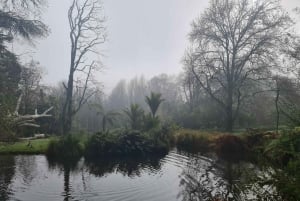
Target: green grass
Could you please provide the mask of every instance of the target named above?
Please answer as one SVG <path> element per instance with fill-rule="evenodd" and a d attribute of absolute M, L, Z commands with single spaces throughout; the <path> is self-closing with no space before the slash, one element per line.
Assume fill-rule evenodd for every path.
<path fill-rule="evenodd" d="M 0 141 L 0 154 L 45 154 L 49 144 L 52 138 L 48 138 L 46 139 L 42 139 L 30 140 L 32 146 L 28 146 L 28 140 L 20 141 L 16 142 L 12 144 L 2 143 Z"/>

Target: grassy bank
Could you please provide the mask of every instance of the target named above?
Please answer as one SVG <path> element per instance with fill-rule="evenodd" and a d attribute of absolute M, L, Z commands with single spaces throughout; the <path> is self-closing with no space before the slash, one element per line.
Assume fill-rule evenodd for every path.
<path fill-rule="evenodd" d="M 253 131 L 236 134 L 225 133 L 213 131 L 206 131 L 185 129 L 181 129 L 176 131 L 175 136 L 176 147 L 180 150 L 193 153 L 207 153 L 205 152 L 215 153 L 221 158 L 227 160 L 243 160 L 258 154 L 263 155 L 267 145 L 271 143 L 281 136 L 280 134 L 276 134 L 276 132 L 270 131 L 264 131 L 257 129 Z"/>
<path fill-rule="evenodd" d="M 214 151 L 217 139 L 228 134 L 212 131 L 203 131 L 187 129 L 181 129 L 174 131 L 170 131 L 158 129 L 147 132 L 131 131 L 127 131 L 107 133 L 99 133 L 91 136 L 85 135 L 72 135 L 73 138 L 62 139 L 58 137 L 54 137 L 45 139 L 37 139 L 28 141 L 28 140 L 19 141 L 14 143 L 0 143 L 0 154 L 47 154 L 47 150 L 54 153 L 58 150 L 65 152 L 72 150 L 70 145 L 79 144 L 80 149 L 85 151 L 89 155 L 95 155 L 99 156 L 110 155 L 129 155 L 143 153 L 141 154 L 156 152 L 167 151 L 174 144 L 180 149 L 190 152 L 201 152 Z M 70 144 L 69 148 L 65 147 Z"/>
<path fill-rule="evenodd" d="M 261 141 L 263 136 L 254 134 L 249 135 L 245 133 L 237 134 L 231 134 L 212 131 L 205 131 L 186 129 L 171 130 L 167 129 L 154 129 L 146 132 L 126 130 L 119 130 L 115 132 L 103 133 L 98 133 L 90 136 L 86 135 L 71 135 L 74 137 L 61 138 L 55 137 L 44 139 L 29 140 L 19 141 L 12 144 L 2 143 L 0 141 L 0 154 L 41 154 L 54 153 L 51 155 L 59 155 L 63 153 L 78 149 L 80 148 L 80 152 L 84 152 L 88 155 L 102 156 L 115 155 L 141 155 L 149 153 L 166 152 L 174 145 L 179 149 L 190 152 L 221 152 L 225 151 L 229 154 L 240 151 L 238 149 L 245 147 L 250 148 L 252 147 Z"/>
<path fill-rule="evenodd" d="M 30 144 L 28 140 L 19 141 L 12 144 L 2 143 L 0 141 L 0 154 L 45 154 L 48 148 L 50 142 L 52 138 L 49 138 L 45 139 L 40 139 L 30 140 Z"/>

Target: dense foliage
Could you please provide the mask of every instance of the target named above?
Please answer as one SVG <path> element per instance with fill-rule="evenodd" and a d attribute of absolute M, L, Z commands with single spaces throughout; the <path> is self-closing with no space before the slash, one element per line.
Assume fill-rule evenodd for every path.
<path fill-rule="evenodd" d="M 66 135 L 68 136 L 64 136 L 58 139 L 53 139 L 50 143 L 47 150 L 46 155 L 49 157 L 54 158 L 60 160 L 68 160 L 77 159 L 81 157 L 83 153 L 83 146 L 78 136 L 70 135 Z"/>
<path fill-rule="evenodd" d="M 269 159 L 275 162 L 284 171 L 279 171 L 273 174 L 274 180 L 277 180 L 276 184 L 278 189 L 284 194 L 284 198 L 288 200 L 300 200 L 300 194 L 298 186 L 300 185 L 300 131 L 297 127 L 296 129 L 283 131 L 282 132 L 279 138 L 271 141 L 267 144 L 265 148 L 264 153 L 267 157 Z"/>
<path fill-rule="evenodd" d="M 157 130 L 152 130 L 145 132 L 134 130 L 123 130 L 112 133 L 106 132 L 105 133 L 101 132 L 94 134 L 88 141 L 86 145 L 86 149 L 85 154 L 88 157 L 94 157 L 117 156 L 128 156 L 137 155 L 160 154 L 166 154 L 170 147 L 171 137 L 170 131 L 163 129 Z"/>

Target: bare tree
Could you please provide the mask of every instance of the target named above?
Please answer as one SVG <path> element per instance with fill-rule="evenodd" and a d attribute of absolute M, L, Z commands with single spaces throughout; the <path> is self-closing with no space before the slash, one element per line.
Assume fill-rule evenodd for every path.
<path fill-rule="evenodd" d="M 190 111 L 193 111 L 195 108 L 198 103 L 199 105 L 199 101 L 201 94 L 201 87 L 199 87 L 199 85 L 194 75 L 190 70 L 191 69 L 186 69 L 182 77 L 181 82 L 182 89 L 184 94 L 185 100 L 189 107 Z"/>
<path fill-rule="evenodd" d="M 21 69 L 21 79 L 19 82 L 20 95 L 22 99 L 22 102 L 19 109 L 19 113 L 26 114 L 30 112 L 30 110 L 35 111 L 33 110 L 37 108 L 37 104 L 39 99 L 40 90 L 42 89 L 40 83 L 42 76 L 42 71 L 39 62 L 37 62 L 33 60 L 30 61 L 30 62 L 24 65 Z"/>
<path fill-rule="evenodd" d="M 129 99 L 127 89 L 127 82 L 124 80 L 120 80 L 112 90 L 109 96 L 107 101 L 109 109 L 112 110 L 121 110 L 129 105 Z"/>
<path fill-rule="evenodd" d="M 106 37 L 104 24 L 104 17 L 102 14 L 102 3 L 98 0 L 73 0 L 68 12 L 68 16 L 70 28 L 71 52 L 69 77 L 67 85 L 64 85 L 66 90 L 66 98 L 62 113 L 63 133 L 67 133 L 70 131 L 72 124 L 72 118 L 88 100 L 94 94 L 93 90 L 90 90 L 89 86 L 94 83 L 93 74 L 96 69 L 99 68 L 100 62 L 97 62 L 98 52 L 97 47 L 105 42 Z M 75 106 L 73 95 L 75 89 L 78 95 L 79 93 L 76 105 Z"/>
<path fill-rule="evenodd" d="M 212 0 L 210 6 L 199 19 L 195 20 L 192 24 L 192 30 L 190 34 L 190 39 L 192 43 L 191 51 L 187 53 L 184 60 L 185 64 L 193 74 L 199 84 L 211 98 L 219 104 L 223 109 L 226 116 L 225 127 L 227 131 L 232 131 L 236 117 L 237 117 L 241 104 L 247 95 L 247 85 L 263 78 L 271 72 L 277 65 L 275 61 L 278 57 L 277 52 L 279 44 L 282 39 L 282 35 L 286 35 L 286 29 L 291 25 L 291 21 L 289 17 L 283 10 L 277 0 L 260 0 L 253 2 L 246 0 Z"/>
<path fill-rule="evenodd" d="M 34 127 L 40 127 L 35 120 L 41 118 L 47 117 L 51 117 L 53 115 L 48 114 L 53 108 L 53 106 L 50 107 L 43 112 L 39 114 L 37 109 L 40 90 L 42 88 L 40 84 L 41 76 L 42 73 L 38 62 L 32 60 L 31 62 L 22 67 L 21 78 L 18 84 L 20 93 L 15 108 L 14 113 L 9 115 L 12 119 L 12 122 L 15 127 L 21 127 L 25 126 Z M 29 114 L 34 113 L 35 114 Z"/>

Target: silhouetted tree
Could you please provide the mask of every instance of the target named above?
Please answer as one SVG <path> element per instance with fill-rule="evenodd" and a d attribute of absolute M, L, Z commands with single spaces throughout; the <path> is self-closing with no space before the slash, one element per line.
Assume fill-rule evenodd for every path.
<path fill-rule="evenodd" d="M 96 92 L 98 87 L 91 89 L 91 84 L 95 84 L 95 81 L 92 76 L 94 72 L 98 68 L 100 63 L 95 60 L 99 54 L 97 49 L 99 45 L 104 43 L 106 37 L 104 24 L 104 18 L 102 14 L 102 5 L 99 0 L 73 0 L 68 12 L 68 16 L 70 28 L 71 52 L 69 77 L 67 85 L 64 85 L 66 90 L 66 98 L 62 113 L 63 130 L 61 131 L 65 134 L 69 132 L 72 126 L 72 117 L 80 110 L 81 106 L 87 102 Z M 76 90 L 77 95 L 76 106 L 74 103 L 74 90 Z M 77 73 L 81 73 L 81 77 L 77 75 L 77 81 L 75 75 Z"/>
<path fill-rule="evenodd" d="M 210 6 L 201 16 L 192 23 L 192 30 L 190 34 L 190 38 L 192 45 L 184 60 L 185 65 L 195 77 L 200 87 L 215 101 L 220 105 L 226 115 L 226 120 L 225 127 L 227 131 L 232 131 L 235 120 L 239 112 L 241 104 L 247 96 L 247 85 L 252 83 L 269 75 L 270 70 L 276 67 L 276 59 L 279 57 L 277 53 L 282 40 L 282 36 L 286 33 L 286 29 L 291 25 L 291 21 L 289 17 L 283 10 L 277 0 L 252 1 L 246 0 L 212 0 Z"/>

